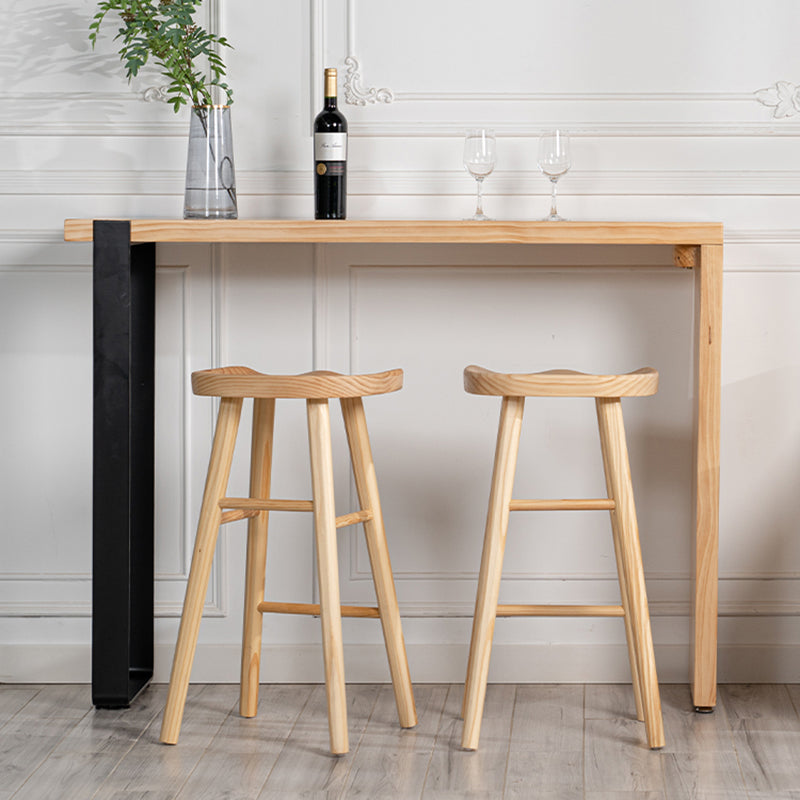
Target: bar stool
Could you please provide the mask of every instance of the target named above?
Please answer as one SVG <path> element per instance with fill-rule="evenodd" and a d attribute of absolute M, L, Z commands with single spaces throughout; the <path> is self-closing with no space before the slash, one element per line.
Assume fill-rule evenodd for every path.
<path fill-rule="evenodd" d="M 624 616 L 638 720 L 644 720 L 649 748 L 659 748 L 664 746 L 663 725 L 632 486 L 620 398 L 656 394 L 659 374 L 649 367 L 622 375 L 596 375 L 560 370 L 528 374 L 502 374 L 471 365 L 464 370 L 464 389 L 471 394 L 502 396 L 502 403 L 473 625 L 463 706 L 464 726 L 461 746 L 469 751 L 478 748 L 494 627 L 496 616 Z M 533 510 L 590 510 L 609 509 L 620 586 L 621 606 L 498 605 L 504 551 L 510 511 Z M 595 399 L 608 498 L 601 499 L 529 500 L 512 499 L 512 495 L 525 397 L 591 397 Z"/>
<path fill-rule="evenodd" d="M 269 612 L 317 615 L 321 618 L 323 652 L 331 749 L 335 755 L 348 752 L 348 741 L 341 616 L 372 617 L 381 620 L 400 723 L 403 728 L 416 726 L 417 717 L 363 406 L 362 397 L 398 391 L 403 385 L 403 372 L 399 369 L 367 375 L 349 375 L 320 371 L 291 376 L 261 374 L 247 367 L 228 367 L 192 373 L 193 393 L 221 398 L 217 422 L 160 737 L 163 743 L 177 743 L 219 525 L 248 518 L 248 534 L 240 698 L 240 714 L 245 717 L 256 716 L 263 614 Z M 318 564 L 320 604 L 264 602 L 268 513 L 278 511 L 313 511 Z M 270 493 L 273 427 L 276 397 L 306 399 L 313 500 L 272 499 Z M 377 608 L 340 605 L 336 528 L 363 522 L 377 599 Z M 336 517 L 334 506 L 334 487 L 328 399 L 339 398 L 346 429 L 360 510 Z M 250 497 L 241 498 L 225 496 L 244 397 L 254 399 L 251 451 Z"/>

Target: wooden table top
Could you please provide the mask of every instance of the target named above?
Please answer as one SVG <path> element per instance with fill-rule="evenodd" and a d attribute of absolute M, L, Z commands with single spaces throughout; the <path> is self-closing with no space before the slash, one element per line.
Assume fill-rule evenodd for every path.
<path fill-rule="evenodd" d="M 256 243 L 260 242 L 351 243 L 420 243 L 597 244 L 656 244 L 681 246 L 721 245 L 723 241 L 722 223 L 565 221 L 557 222 L 509 221 L 383 220 L 261 220 L 255 219 L 221 220 L 131 219 L 131 242 L 185 242 Z M 93 219 L 69 219 L 64 222 L 65 241 L 93 241 Z"/>

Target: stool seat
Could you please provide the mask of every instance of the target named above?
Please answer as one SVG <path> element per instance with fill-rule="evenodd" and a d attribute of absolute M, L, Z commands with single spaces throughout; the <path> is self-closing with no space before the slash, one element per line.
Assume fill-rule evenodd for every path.
<path fill-rule="evenodd" d="M 614 375 L 589 374 L 570 370 L 554 370 L 525 374 L 511 374 L 495 372 L 472 364 L 464 369 L 464 388 L 469 393 L 478 395 L 530 397 L 627 397 L 655 395 L 658 388 L 658 371 L 652 368 L 645 367 L 626 374 Z"/>
<path fill-rule="evenodd" d="M 403 384 L 403 369 L 395 369 L 371 374 L 349 375 L 328 371 L 314 371 L 296 375 L 276 375 L 264 374 L 245 366 L 230 366 L 192 372 L 192 388 L 195 395 L 223 397 L 319 399 L 363 397 L 399 391 Z"/>

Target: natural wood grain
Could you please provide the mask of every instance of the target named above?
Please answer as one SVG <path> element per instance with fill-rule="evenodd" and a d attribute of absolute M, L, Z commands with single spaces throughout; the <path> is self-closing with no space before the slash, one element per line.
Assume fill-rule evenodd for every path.
<path fill-rule="evenodd" d="M 479 741 L 495 620 L 501 580 L 509 514 L 509 507 L 514 481 L 525 401 L 524 397 L 503 397 L 498 432 L 474 615 L 463 705 L 464 726 L 461 747 L 470 750 L 476 749 Z"/>
<path fill-rule="evenodd" d="M 304 603 L 272 602 L 265 601 L 258 604 L 258 610 L 262 613 L 277 613 L 320 616 L 321 612 L 320 604 Z M 342 617 L 380 618 L 379 608 L 375 607 L 344 605 L 340 605 L 340 612 Z"/>
<path fill-rule="evenodd" d="M 622 593 L 626 595 L 626 610 L 630 615 L 632 637 L 636 661 L 636 670 L 641 696 L 641 701 L 648 743 L 651 748 L 662 748 L 665 743 L 661 708 L 643 568 L 630 469 L 620 399 L 596 398 L 596 406 L 604 465 L 610 488 L 609 494 L 615 501 L 616 530 L 623 568 Z"/>
<path fill-rule="evenodd" d="M 629 665 L 631 673 L 636 712 L 636 718 L 640 721 L 644 721 L 644 707 L 641 682 L 638 666 L 637 641 L 632 622 L 631 597 L 628 582 L 626 578 L 621 541 L 621 532 L 618 515 L 615 511 L 616 502 L 609 515 L 615 556 L 615 561 L 624 615 L 624 622 Z M 603 466 L 607 495 L 613 498 L 614 490 L 614 483 L 610 471 L 609 459 L 603 457 Z M 601 434 L 601 450 L 604 445 Z"/>
<path fill-rule="evenodd" d="M 350 375 L 327 371 L 316 371 L 295 375 L 272 375 L 260 373 L 247 367 L 236 366 L 197 371 L 192 373 L 192 387 L 194 394 L 208 396 L 251 398 L 274 398 L 319 399 L 359 397 L 395 392 L 403 387 L 403 370 L 396 369 L 370 374 Z"/>
<path fill-rule="evenodd" d="M 693 627 L 691 669 L 694 704 L 699 707 L 713 707 L 716 702 L 719 528 L 719 479 L 722 311 L 722 245 L 707 246 L 701 246 L 701 264 L 695 271 L 697 301 L 695 305 L 696 369 L 696 404 L 695 515 L 696 530 L 694 544 Z"/>
<path fill-rule="evenodd" d="M 610 510 L 614 508 L 614 501 L 606 498 L 598 499 L 575 499 L 541 500 L 514 499 L 510 500 L 510 511 L 574 510 Z"/>
<path fill-rule="evenodd" d="M 370 518 L 364 520 L 364 531 L 380 615 L 384 639 L 401 727 L 408 728 L 418 724 L 407 658 L 380 501 L 376 473 L 363 405 L 361 398 L 341 399 L 341 409 L 348 441 L 354 478 L 360 505 L 371 512 Z"/>
<path fill-rule="evenodd" d="M 190 571 L 170 678 L 170 686 L 161 729 L 161 741 L 168 744 L 177 744 L 197 640 L 221 518 L 219 501 L 226 493 L 242 405 L 242 398 L 223 398 L 221 401 L 201 508 Z"/>
<path fill-rule="evenodd" d="M 623 607 L 619 605 L 587 605 L 527 604 L 499 604 L 496 608 L 496 616 L 509 617 L 539 617 L 543 616 L 560 617 L 624 617 Z"/>
<path fill-rule="evenodd" d="M 318 577 L 324 665 L 328 707 L 331 753 L 342 754 L 348 752 L 347 718 L 337 550 L 329 408 L 327 400 L 311 399 L 307 401 L 307 413 L 316 545 L 318 560 Z"/>
<path fill-rule="evenodd" d="M 699 251 L 697 246 L 675 245 L 673 253 L 674 263 L 676 267 L 687 268 L 695 268 L 699 262 Z"/>
<path fill-rule="evenodd" d="M 254 497 L 250 498 L 226 497 L 220 500 L 219 505 L 222 509 L 238 509 L 259 511 L 313 512 L 313 500 L 267 499 Z"/>
<path fill-rule="evenodd" d="M 567 370 L 552 370 L 528 374 L 495 372 L 472 364 L 464 369 L 464 388 L 467 393 L 496 396 L 561 397 L 621 397 L 648 396 L 656 393 L 658 386 L 658 372 L 651 368 L 644 368 L 622 375 L 596 375 Z"/>
<path fill-rule="evenodd" d="M 442 220 L 352 220 L 330 221 L 292 220 L 182 220 L 132 219 L 131 238 L 133 242 L 271 242 L 474 243 L 652 244 L 679 245 L 722 244 L 722 227 L 721 223 L 564 221 L 560 222 L 498 221 L 481 222 Z M 66 241 L 91 241 L 93 237 L 93 219 L 67 219 L 64 226 Z"/>
<path fill-rule="evenodd" d="M 248 526 L 240 683 L 240 714 L 244 717 L 253 717 L 257 713 L 263 621 L 259 605 L 264 600 L 268 531 L 268 510 L 264 510 L 249 521 Z M 275 410 L 275 399 L 254 399 L 251 440 L 249 497 L 265 501 L 269 498 L 271 486 L 272 456 Z M 224 500 L 219 502 L 220 507 L 225 508 Z"/>

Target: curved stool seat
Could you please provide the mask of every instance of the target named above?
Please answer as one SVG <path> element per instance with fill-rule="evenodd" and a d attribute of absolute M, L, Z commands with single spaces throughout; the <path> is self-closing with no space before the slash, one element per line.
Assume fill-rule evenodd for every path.
<path fill-rule="evenodd" d="M 254 398 L 276 398 L 313 399 L 350 398 L 384 394 L 401 390 L 403 383 L 403 371 L 399 369 L 364 375 L 349 375 L 326 371 L 314 371 L 292 376 L 263 374 L 244 366 L 232 366 L 193 372 L 192 377 L 192 386 L 194 394 L 206 396 Z"/>
<path fill-rule="evenodd" d="M 471 751 L 478 747 L 495 621 L 497 617 L 546 616 L 624 617 L 638 720 L 644 720 L 649 747 L 658 749 L 664 745 L 664 732 L 627 447 L 622 416 L 621 397 L 653 395 L 658 389 L 658 372 L 650 367 L 620 375 L 598 375 L 562 370 L 525 374 L 503 374 L 472 365 L 464 370 L 464 387 L 470 394 L 502 396 L 502 403 L 476 600 L 463 706 L 464 726 L 461 747 Z M 619 605 L 498 605 L 509 512 L 543 510 L 607 510 L 610 514 L 621 600 Z M 525 397 L 592 397 L 595 401 L 608 497 L 593 499 L 512 499 Z"/>
<path fill-rule="evenodd" d="M 470 394 L 498 396 L 559 397 L 622 397 L 649 396 L 655 394 L 658 388 L 658 373 L 655 369 L 647 367 L 626 374 L 616 375 L 597 375 L 568 370 L 554 370 L 525 374 L 510 374 L 495 372 L 473 364 L 464 369 L 464 388 Z"/>
<path fill-rule="evenodd" d="M 404 377 L 401 369 L 368 375 L 347 375 L 320 371 L 291 376 L 263 374 L 247 367 L 233 366 L 192 373 L 192 384 L 195 394 L 221 398 L 160 737 L 162 743 L 177 743 L 219 527 L 225 523 L 248 519 L 248 532 L 241 670 L 240 715 L 252 718 L 257 712 L 263 613 L 307 614 L 320 617 L 331 751 L 337 755 L 349 751 L 341 618 L 345 616 L 380 618 L 400 722 L 404 728 L 416 726 L 417 718 L 362 398 L 400 390 Z M 313 512 L 320 603 L 264 601 L 269 511 Z M 271 496 L 272 445 L 276 398 L 306 399 L 311 474 L 312 500 L 278 499 Z M 336 529 L 358 523 L 363 524 L 377 601 L 376 607 L 344 606 L 340 603 Z M 360 509 L 337 517 L 334 506 L 334 482 L 328 399 L 340 399 Z M 227 487 L 244 398 L 253 398 L 253 411 L 249 497 L 227 497 Z"/>

